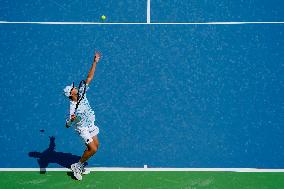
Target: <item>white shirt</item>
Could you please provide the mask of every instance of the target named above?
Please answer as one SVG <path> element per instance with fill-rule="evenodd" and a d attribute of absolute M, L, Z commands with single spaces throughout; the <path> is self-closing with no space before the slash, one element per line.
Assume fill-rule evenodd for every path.
<path fill-rule="evenodd" d="M 84 95 L 84 97 L 80 102 L 76 111 L 75 113 L 75 111 L 77 102 L 73 101 L 70 101 L 70 109 L 69 119 L 71 119 L 71 115 L 76 115 L 76 117 L 82 119 L 79 121 L 75 121 L 75 126 L 78 127 L 82 127 L 90 125 L 91 123 L 95 121 L 95 114 L 90 105 L 88 101 L 86 93 L 89 88 L 89 86 L 90 85 L 86 84 L 86 92 Z M 79 90 L 79 95 L 82 95 L 85 85 L 84 87 L 84 83 L 81 88 Z"/>

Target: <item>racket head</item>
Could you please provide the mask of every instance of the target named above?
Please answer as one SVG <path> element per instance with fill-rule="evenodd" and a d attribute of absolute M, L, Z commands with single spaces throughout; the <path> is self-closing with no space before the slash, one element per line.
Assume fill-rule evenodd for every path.
<path fill-rule="evenodd" d="M 85 80 L 82 80 L 79 85 L 78 88 L 78 99 L 75 110 L 76 111 L 81 101 L 84 97 L 86 92 L 86 86 L 87 88 Z"/>
<path fill-rule="evenodd" d="M 79 96 L 78 101 L 79 101 L 83 99 L 86 91 L 86 84 L 85 80 L 82 80 L 79 85 L 78 88 L 78 98 Z"/>

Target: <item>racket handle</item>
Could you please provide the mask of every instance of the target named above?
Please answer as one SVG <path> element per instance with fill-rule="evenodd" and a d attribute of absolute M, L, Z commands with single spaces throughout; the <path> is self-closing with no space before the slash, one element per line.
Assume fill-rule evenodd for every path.
<path fill-rule="evenodd" d="M 66 121 L 66 125 L 64 125 L 68 128 L 72 126 L 72 123 L 77 123 L 81 121 L 82 120 L 81 116 L 77 115 L 76 114 L 76 118 L 73 122 L 71 119 L 67 119 Z"/>
<path fill-rule="evenodd" d="M 66 119 L 65 127 L 68 128 L 72 126 L 72 122 L 74 122 L 69 118 Z"/>
<path fill-rule="evenodd" d="M 71 119 L 67 119 L 66 122 L 66 126 L 65 124 L 66 128 L 69 128 L 70 127 L 72 123 Z"/>
<path fill-rule="evenodd" d="M 76 114 L 76 119 L 73 121 L 76 123 L 80 122 L 82 120 L 81 116 L 77 115 Z"/>

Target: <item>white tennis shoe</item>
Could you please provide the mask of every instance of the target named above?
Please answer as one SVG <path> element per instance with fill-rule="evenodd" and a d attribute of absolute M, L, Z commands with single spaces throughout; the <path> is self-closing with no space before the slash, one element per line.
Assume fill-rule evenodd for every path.
<path fill-rule="evenodd" d="M 77 164 L 79 163 L 75 163 L 71 165 L 71 169 L 73 172 L 74 177 L 78 180 L 82 180 L 82 167 Z"/>
<path fill-rule="evenodd" d="M 82 174 L 85 175 L 89 174 L 91 171 L 90 170 L 83 167 Z"/>

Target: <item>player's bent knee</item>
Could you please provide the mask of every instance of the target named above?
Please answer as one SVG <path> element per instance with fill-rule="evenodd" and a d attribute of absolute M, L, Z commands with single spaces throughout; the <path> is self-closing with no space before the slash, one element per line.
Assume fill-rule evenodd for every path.
<path fill-rule="evenodd" d="M 93 142 L 89 144 L 88 147 L 88 151 L 93 154 L 95 154 L 97 150 L 97 147 L 95 143 Z"/>

